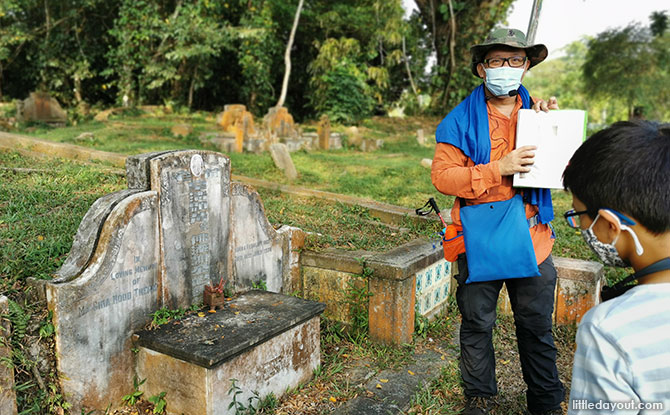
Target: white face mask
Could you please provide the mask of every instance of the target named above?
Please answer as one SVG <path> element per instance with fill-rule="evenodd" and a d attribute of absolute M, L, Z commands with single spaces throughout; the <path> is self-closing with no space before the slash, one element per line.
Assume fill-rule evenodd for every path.
<path fill-rule="evenodd" d="M 485 84 L 488 90 L 496 96 L 509 96 L 509 91 L 517 91 L 521 84 L 521 80 L 525 69 L 524 67 L 516 68 L 505 66 L 497 68 L 485 68 L 486 77 Z"/>
<path fill-rule="evenodd" d="M 620 267 L 627 267 L 631 265 L 623 260 L 620 256 L 615 246 L 618 239 L 618 235 L 611 243 L 606 243 L 599 241 L 592 229 L 596 222 L 600 216 L 600 212 L 587 230 L 581 230 L 582 236 L 587 244 L 605 265 Z M 638 256 L 643 254 L 644 250 L 639 241 L 634 231 L 626 225 L 621 224 L 619 218 L 612 213 L 612 215 L 619 223 L 621 230 L 630 232 L 635 242 L 636 252 Z"/>

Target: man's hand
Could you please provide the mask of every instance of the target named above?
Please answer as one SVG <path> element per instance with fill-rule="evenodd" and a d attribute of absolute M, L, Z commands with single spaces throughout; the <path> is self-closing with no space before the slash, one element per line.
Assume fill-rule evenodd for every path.
<path fill-rule="evenodd" d="M 535 154 L 533 150 L 537 150 L 537 147 L 528 145 L 519 148 L 505 155 L 499 162 L 499 168 L 501 176 L 507 176 L 519 172 L 523 173 L 531 171 L 529 166 L 533 164 Z"/>
<path fill-rule="evenodd" d="M 559 108 L 556 97 L 552 96 L 548 101 L 540 100 L 539 100 L 533 104 L 532 108 L 537 112 L 542 111 L 547 112 L 550 110 L 555 110 L 559 109 Z"/>

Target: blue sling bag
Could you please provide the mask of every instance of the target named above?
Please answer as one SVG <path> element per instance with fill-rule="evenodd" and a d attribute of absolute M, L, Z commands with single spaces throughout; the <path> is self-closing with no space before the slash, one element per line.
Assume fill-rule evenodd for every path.
<path fill-rule="evenodd" d="M 503 279 L 540 276 L 527 219 L 522 196 L 518 194 L 508 200 L 467 206 L 461 205 L 460 214 L 463 227 L 463 234 L 468 266 L 468 277 L 465 283 L 479 282 Z"/>

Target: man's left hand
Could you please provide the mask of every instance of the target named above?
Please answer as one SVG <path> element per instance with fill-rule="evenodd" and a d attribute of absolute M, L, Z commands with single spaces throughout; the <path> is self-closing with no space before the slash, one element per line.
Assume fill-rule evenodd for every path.
<path fill-rule="evenodd" d="M 552 96 L 548 101 L 542 100 L 540 100 L 536 101 L 532 107 L 536 112 L 542 111 L 547 112 L 550 110 L 555 110 L 559 109 L 559 108 L 556 97 Z"/>

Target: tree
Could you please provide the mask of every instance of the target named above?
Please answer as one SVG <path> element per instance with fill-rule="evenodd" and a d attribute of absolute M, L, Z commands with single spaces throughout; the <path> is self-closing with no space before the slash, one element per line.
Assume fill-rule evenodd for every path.
<path fill-rule="evenodd" d="M 429 29 L 436 60 L 433 87 L 434 102 L 440 112 L 444 112 L 444 107 L 450 107 L 456 104 L 470 92 L 480 81 L 475 78 L 470 71 L 470 61 L 469 48 L 473 45 L 482 42 L 496 24 L 500 22 L 506 14 L 513 0 L 415 0 L 423 21 Z"/>
<path fill-rule="evenodd" d="M 661 89 L 664 85 L 656 83 L 656 76 L 659 72 L 656 54 L 651 46 L 652 37 L 649 29 L 638 24 L 632 24 L 624 28 L 611 29 L 601 33 L 588 43 L 588 50 L 583 67 L 585 93 L 594 97 L 607 99 L 623 104 L 627 109 L 630 118 L 632 115 L 634 106 L 648 99 L 649 94 L 655 94 L 654 89 Z"/>

